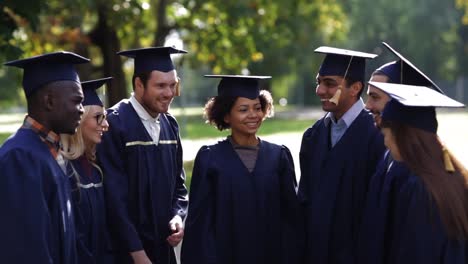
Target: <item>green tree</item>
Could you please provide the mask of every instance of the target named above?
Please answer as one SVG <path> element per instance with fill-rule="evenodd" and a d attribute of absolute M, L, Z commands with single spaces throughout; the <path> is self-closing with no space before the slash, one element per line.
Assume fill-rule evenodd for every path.
<path fill-rule="evenodd" d="M 323 43 L 339 41 L 343 41 L 347 30 L 346 17 L 340 5 L 335 1 L 280 0 L 276 1 L 258 0 L 225 1 L 217 0 L 204 1 L 182 0 L 93 0 L 36 0 L 39 9 L 31 13 L 31 17 L 23 15 L 28 6 L 22 6 L 16 9 L 10 7 L 11 17 L 18 17 L 13 26 L 6 26 L 12 32 L 21 32 L 21 34 L 10 33 L 9 38 L 12 47 L 21 47 L 26 56 L 62 49 L 71 50 L 92 58 L 92 64 L 80 69 L 82 80 L 112 75 L 114 79 L 108 92 L 109 105 L 127 96 L 127 87 L 125 77 L 131 75 L 131 68 L 127 67 L 126 60 L 114 55 L 118 50 L 153 45 L 163 45 L 169 34 L 177 34 L 184 42 L 185 48 L 190 52 L 180 63 L 196 70 L 213 73 L 234 73 L 249 72 L 253 74 L 269 74 L 275 76 L 276 82 L 289 85 L 276 92 L 284 96 L 292 94 L 298 98 L 303 98 L 304 92 L 291 92 L 298 86 L 309 86 L 314 80 L 318 57 L 311 54 L 315 47 Z"/>
<path fill-rule="evenodd" d="M 458 9 L 463 10 L 464 10 L 464 15 L 462 19 L 463 26 L 464 25 L 468 25 L 468 0 L 455 0 L 455 3 Z"/>
<path fill-rule="evenodd" d="M 37 13 L 41 10 L 41 6 L 39 2 L 23 0 L 5 0 L 0 3 L 0 61 L 2 62 L 15 59 L 19 57 L 23 51 L 13 40 L 14 35 L 19 29 L 27 23 L 31 23 L 33 25 L 37 25 Z M 13 106 L 21 102 L 21 94 L 16 84 L 20 78 L 18 73 L 13 70 L 7 69 L 0 63 L 0 108 Z"/>
<path fill-rule="evenodd" d="M 448 1 L 426 0 L 407 1 L 401 0 L 390 1 L 380 0 L 353 0 L 349 2 L 351 27 L 349 39 L 351 45 L 369 51 L 373 51 L 382 55 L 375 61 L 382 62 L 394 60 L 394 56 L 385 51 L 379 42 L 385 41 L 400 51 L 419 66 L 430 76 L 436 79 L 454 79 L 454 69 L 455 51 L 457 43 L 456 30 L 459 23 L 459 16 L 453 2 Z"/>
<path fill-rule="evenodd" d="M 215 0 L 207 2 L 183 1 L 171 4 L 169 11 L 169 20 L 177 29 L 193 55 L 189 58 L 192 68 L 201 63 L 208 65 L 213 73 L 237 74 L 248 71 L 252 74 L 273 75 L 274 94 L 280 97 L 287 96 L 303 100 L 305 88 L 315 83 L 315 74 L 319 57 L 313 54 L 313 50 L 320 44 L 338 41 L 343 41 L 347 30 L 346 23 L 346 17 L 340 5 L 335 1 L 309 1 L 301 0 L 289 1 L 285 0 L 275 1 L 256 0 L 230 1 Z"/>

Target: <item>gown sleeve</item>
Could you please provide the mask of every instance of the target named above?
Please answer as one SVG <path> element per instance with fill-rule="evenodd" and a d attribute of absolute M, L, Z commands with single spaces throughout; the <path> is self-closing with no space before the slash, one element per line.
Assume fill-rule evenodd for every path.
<path fill-rule="evenodd" d="M 0 207 L 3 213 L 0 219 L 0 258 L 2 263 L 53 263 L 52 256 L 55 249 L 51 236 L 51 224 L 46 195 L 44 190 L 52 186 L 53 182 L 48 183 L 44 175 L 50 174 L 42 164 L 40 159 L 23 150 L 10 150 L 0 161 Z"/>
<path fill-rule="evenodd" d="M 104 134 L 102 138 L 102 142 L 98 145 L 97 156 L 106 177 L 104 186 L 109 225 L 111 232 L 115 238 L 117 243 L 115 245 L 116 249 L 127 252 L 142 250 L 143 246 L 136 229 L 129 216 L 129 204 L 128 181 L 128 176 L 124 168 L 125 160 L 124 158 L 125 152 L 120 130 L 118 124 L 109 119 L 110 125 L 109 131 Z"/>
<path fill-rule="evenodd" d="M 216 263 L 215 234 L 215 224 L 213 220 L 215 216 L 215 206 L 214 202 L 216 199 L 213 189 L 214 188 L 212 180 L 210 177 L 209 163 L 211 154 L 209 147 L 202 147 L 197 154 L 194 165 L 191 184 L 190 188 L 189 209 L 188 215 L 186 220 L 185 231 L 181 255 L 181 263 L 185 264 L 198 263 L 210 264 L 211 263 Z"/>
<path fill-rule="evenodd" d="M 289 150 L 286 146 L 282 146 L 281 153 L 281 161 L 280 170 L 281 184 L 282 232 L 282 263 L 303 263 L 303 255 L 305 248 L 305 234 L 304 230 L 305 226 L 304 219 L 304 212 L 302 207 L 296 194 L 297 183 L 295 173 L 294 165 L 292 156 Z"/>
<path fill-rule="evenodd" d="M 171 118 L 172 124 L 176 131 L 177 135 L 177 155 L 176 159 L 177 165 L 176 172 L 176 181 L 173 200 L 173 216 L 178 215 L 183 219 L 184 219 L 187 213 L 188 201 L 187 196 L 188 198 L 188 193 L 187 189 L 185 185 L 185 172 L 183 166 L 183 151 L 178 130 L 178 125 L 175 119 Z"/>
<path fill-rule="evenodd" d="M 95 263 L 93 256 L 93 254 L 91 253 L 86 245 L 85 238 L 86 238 L 85 234 L 81 231 L 80 233 L 80 230 L 76 230 L 77 241 L 76 242 L 78 263 Z"/>

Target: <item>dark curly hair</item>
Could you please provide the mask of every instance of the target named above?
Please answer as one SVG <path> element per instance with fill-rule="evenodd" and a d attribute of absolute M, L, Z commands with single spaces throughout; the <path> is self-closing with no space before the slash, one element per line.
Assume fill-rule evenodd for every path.
<path fill-rule="evenodd" d="M 220 131 L 230 128 L 230 125 L 224 121 L 225 115 L 229 114 L 236 101 L 238 97 L 226 96 L 216 96 L 208 99 L 207 103 L 205 104 L 204 111 L 204 118 L 206 119 L 206 123 L 213 125 Z M 261 90 L 259 97 L 260 102 L 262 111 L 265 114 L 264 119 L 272 117 L 274 113 L 273 100 L 270 92 L 266 90 Z"/>

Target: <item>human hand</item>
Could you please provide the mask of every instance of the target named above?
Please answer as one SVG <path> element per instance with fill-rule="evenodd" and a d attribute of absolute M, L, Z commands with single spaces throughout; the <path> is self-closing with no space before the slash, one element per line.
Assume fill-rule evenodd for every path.
<path fill-rule="evenodd" d="M 135 264 L 152 264 L 151 260 L 149 259 L 144 250 L 139 250 L 141 251 L 130 252 L 131 258 L 132 256 L 133 262 Z"/>
<path fill-rule="evenodd" d="M 172 233 L 171 235 L 166 238 L 167 242 L 173 247 L 177 246 L 181 241 L 183 239 L 184 233 L 184 229 L 182 220 L 180 216 L 179 215 L 175 215 L 169 223 L 169 227 Z"/>

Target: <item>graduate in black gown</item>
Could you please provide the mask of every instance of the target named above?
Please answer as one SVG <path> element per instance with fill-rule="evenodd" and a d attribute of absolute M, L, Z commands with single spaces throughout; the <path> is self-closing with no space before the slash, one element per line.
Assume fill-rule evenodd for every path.
<path fill-rule="evenodd" d="M 68 173 L 72 191 L 73 207 L 73 211 L 75 216 L 76 240 L 78 263 L 101 264 L 108 264 L 113 263 L 110 252 L 111 247 L 109 237 L 106 221 L 106 215 L 103 184 L 104 184 L 104 176 L 101 169 L 98 165 L 96 159 L 96 145 L 100 143 L 102 135 L 107 130 L 109 126 L 106 120 L 106 114 L 102 102 L 95 91 L 112 78 L 101 79 L 83 82 L 81 83 L 84 94 L 84 102 L 83 100 L 84 112 L 80 125 L 74 135 L 61 135 L 62 149 L 62 153 L 65 158 L 69 160 Z"/>
<path fill-rule="evenodd" d="M 75 230 L 71 205 L 70 189 L 63 157 L 59 152 L 59 133 L 73 134 L 79 124 L 83 109 L 82 105 L 83 95 L 79 77 L 73 65 L 88 62 L 90 60 L 70 52 L 56 52 L 6 63 L 5 65 L 24 68 L 23 87 L 25 91 L 28 107 L 28 113 L 21 128 L 7 140 L 0 149 L 0 207 L 3 213 L 0 219 L 0 263 L 63 263 L 72 264 L 76 263 Z"/>
<path fill-rule="evenodd" d="M 185 174 L 183 170 L 182 149 L 177 121 L 168 111 L 171 103 L 178 90 L 179 80 L 169 54 L 187 52 L 170 47 L 156 47 L 118 52 L 118 54 L 134 58 L 133 95 L 128 99 L 122 100 L 108 110 L 109 131 L 105 133 L 97 149 L 98 160 L 106 176 L 104 185 L 106 197 L 107 215 L 117 263 L 176 263 L 173 247 L 180 243 L 183 236 L 183 225 L 182 221 L 186 214 L 187 200 L 187 191 L 185 185 Z"/>
<path fill-rule="evenodd" d="M 379 226 L 383 226 L 384 241 L 377 250 L 382 255 L 372 261 L 363 261 L 359 263 L 467 263 L 468 257 L 466 244 L 468 236 L 468 174 L 466 170 L 441 143 L 437 135 L 437 123 L 435 107 L 464 107 L 462 104 L 426 87 L 402 85 L 376 82 L 371 84 L 383 90 L 393 98 L 383 109 L 381 125 L 386 144 L 393 158 L 393 164 L 398 164 L 398 170 L 387 174 L 383 180 L 379 200 L 387 205 L 385 211 L 376 210 L 371 219 Z"/>
<path fill-rule="evenodd" d="M 222 78 L 218 86 L 218 95 L 210 99 L 205 106 L 205 116 L 210 124 L 214 125 L 220 130 L 231 129 L 231 135 L 224 140 L 213 145 L 203 146 L 196 156 L 190 189 L 189 211 L 186 223 L 185 235 L 182 247 L 181 260 L 183 264 L 199 263 L 210 264 L 249 264 L 302 263 L 303 246 L 303 217 L 295 191 L 296 183 L 293 160 L 287 147 L 261 140 L 256 134 L 263 120 L 272 113 L 272 98 L 268 91 L 259 91 L 259 80 L 267 77 L 260 76 L 248 76 L 210 75 L 207 77 L 217 77 Z"/>
<path fill-rule="evenodd" d="M 320 98 L 323 110 L 329 112 L 311 127 L 306 130 L 303 136 L 300 153 L 301 178 L 298 195 L 305 207 L 306 215 L 306 232 L 307 238 L 306 263 L 320 264 L 325 263 L 355 263 L 356 256 L 355 252 L 361 220 L 370 178 L 374 174 L 378 161 L 385 151 L 382 135 L 375 126 L 372 115 L 364 108 L 364 104 L 360 96 L 364 88 L 365 61 L 377 55 L 327 47 L 320 47 L 314 51 L 327 54 L 318 72 L 316 93 Z"/>
<path fill-rule="evenodd" d="M 388 219 L 387 217 L 389 201 L 384 188 L 386 182 L 391 182 L 394 175 L 399 175 L 403 173 L 409 173 L 408 169 L 398 162 L 394 162 L 392 157 L 387 149 L 372 178 L 367 196 L 365 209 L 363 214 L 359 237 L 358 248 L 358 263 L 382 263 L 382 252 L 385 248 L 385 224 Z M 388 44 L 384 42 L 382 44 L 394 55 L 398 58 L 398 60 L 387 63 L 375 70 L 371 75 L 370 82 L 378 82 L 391 83 L 426 86 L 443 93 L 441 89 L 427 76 L 412 63 Z M 367 92 L 368 96 L 366 103 L 366 108 L 373 114 L 377 128 L 380 127 L 381 114 L 386 104 L 391 98 L 386 92 L 370 84 L 369 83 Z"/>

